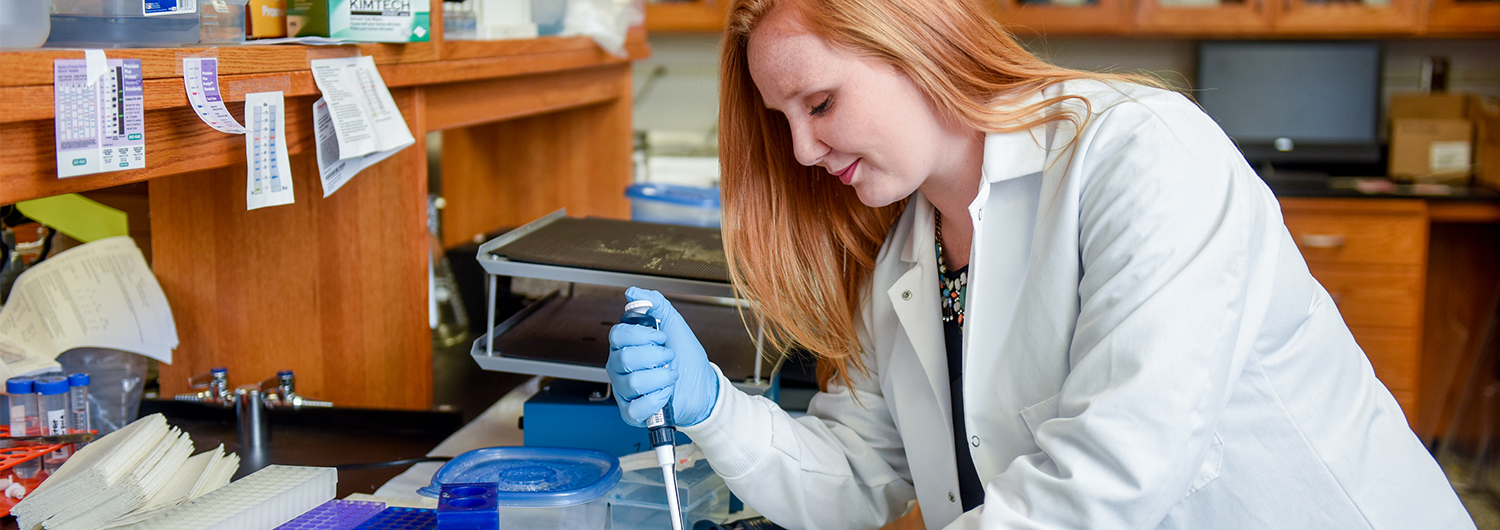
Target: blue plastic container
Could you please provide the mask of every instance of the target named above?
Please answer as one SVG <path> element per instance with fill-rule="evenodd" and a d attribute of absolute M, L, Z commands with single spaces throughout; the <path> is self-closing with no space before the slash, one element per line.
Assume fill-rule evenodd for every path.
<path fill-rule="evenodd" d="M 474 484 L 444 484 L 441 489 L 437 511 L 437 530 L 491 530 L 499 528 L 497 496 L 497 487 L 495 483 L 478 483 Z"/>
<path fill-rule="evenodd" d="M 708 188 L 654 183 L 637 183 L 628 187 L 625 194 L 632 202 L 632 220 L 650 222 L 716 228 L 721 226 L 721 203 L 719 187 Z"/>
<path fill-rule="evenodd" d="M 594 530 L 606 528 L 608 521 L 607 493 L 619 482 L 621 475 L 618 459 L 612 455 L 592 450 L 536 447 L 493 447 L 471 451 L 460 455 L 443 466 L 434 476 L 431 483 L 418 491 L 424 495 L 440 498 L 444 485 L 467 484 L 495 484 L 494 502 L 499 520 L 504 521 L 506 529 L 565 529 Z"/>

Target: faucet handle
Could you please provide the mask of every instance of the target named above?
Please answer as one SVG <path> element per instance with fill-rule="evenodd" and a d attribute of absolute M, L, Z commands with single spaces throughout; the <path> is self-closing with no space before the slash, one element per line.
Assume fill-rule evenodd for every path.
<path fill-rule="evenodd" d="M 295 390 L 295 377 L 292 370 L 281 370 L 274 376 L 261 381 L 259 385 L 263 393 L 275 396 L 267 401 L 269 406 L 298 408 L 305 407 L 333 407 L 333 402 L 309 399 L 297 394 Z"/>
<path fill-rule="evenodd" d="M 190 394 L 181 394 L 175 397 L 179 401 L 186 401 L 204 403 L 213 403 L 227 406 L 232 401 L 227 376 L 227 369 L 223 367 L 215 367 L 208 372 L 188 377 L 188 383 L 191 389 L 198 389 L 203 391 Z"/>
<path fill-rule="evenodd" d="M 216 367 L 207 372 L 195 375 L 188 378 L 188 383 L 191 389 L 202 389 L 214 387 L 215 383 L 219 383 L 227 387 L 227 368 L 221 367 Z"/>

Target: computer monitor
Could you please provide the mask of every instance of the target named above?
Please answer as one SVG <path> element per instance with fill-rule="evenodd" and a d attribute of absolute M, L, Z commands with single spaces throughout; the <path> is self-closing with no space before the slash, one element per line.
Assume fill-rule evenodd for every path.
<path fill-rule="evenodd" d="M 1381 161 L 1381 153 L 1377 127 L 1380 91 L 1381 53 L 1377 43 L 1360 41 L 1316 42 L 1273 41 L 1220 41 L 1200 43 L 1197 82 L 1193 95 L 1208 114 L 1235 140 L 1246 158 L 1258 171 L 1286 164 L 1367 164 Z"/>

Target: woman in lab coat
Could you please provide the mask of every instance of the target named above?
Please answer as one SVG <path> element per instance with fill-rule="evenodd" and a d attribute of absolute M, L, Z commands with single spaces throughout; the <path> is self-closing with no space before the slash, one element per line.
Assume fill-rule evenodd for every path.
<path fill-rule="evenodd" d="M 878 528 L 901 516 L 915 498 L 928 528 L 1439 529 L 1474 528 L 1461 503 L 1352 338 L 1329 295 L 1313 280 L 1282 222 L 1276 200 L 1213 121 L 1182 95 L 1111 76 L 1065 70 L 1042 62 L 1021 49 L 975 0 L 741 0 L 734 2 L 723 46 L 720 135 L 725 239 L 736 287 L 767 317 L 781 343 L 816 352 L 826 386 L 796 420 L 767 400 L 737 391 L 708 361 L 685 320 L 657 293 L 632 288 L 628 297 L 651 299 L 661 330 L 623 324 L 612 330 L 609 369 L 625 420 L 637 424 L 671 400 L 677 422 L 746 504 L 790 528 Z"/>

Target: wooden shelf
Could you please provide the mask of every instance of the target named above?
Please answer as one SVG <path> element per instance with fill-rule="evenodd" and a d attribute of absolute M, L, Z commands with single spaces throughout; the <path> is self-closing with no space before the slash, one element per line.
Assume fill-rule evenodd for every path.
<path fill-rule="evenodd" d="M 370 49 L 387 51 L 380 56 L 389 60 L 379 70 L 389 87 L 429 87 L 444 93 L 453 91 L 446 84 L 486 80 L 491 83 L 513 78 L 527 90 L 513 95 L 533 101 L 507 110 L 476 111 L 495 108 L 495 101 L 438 97 L 423 100 L 441 115 L 464 114 L 463 124 L 473 124 L 601 102 L 597 92 L 579 95 L 577 71 L 609 66 L 621 66 L 650 53 L 643 30 L 635 29 L 627 42 L 628 59 L 609 55 L 587 38 L 543 38 L 534 40 L 453 42 L 445 44 L 458 58 L 452 60 L 404 61 L 414 55 L 391 49 L 400 45 L 368 45 L 337 47 L 273 46 L 219 48 L 224 71 L 220 79 L 225 98 L 237 116 L 246 93 L 279 90 L 289 99 L 319 94 L 307 65 L 311 59 L 350 56 Z M 189 108 L 180 74 L 167 65 L 196 51 L 174 49 L 121 49 L 108 52 L 111 57 L 143 59 L 148 165 L 145 169 L 57 179 L 53 151 L 51 64 L 54 59 L 82 58 L 82 52 L 48 50 L 0 53 L 0 69 L 8 86 L 0 86 L 0 191 L 0 204 L 130 183 L 173 174 L 219 168 L 244 163 L 240 137 L 222 134 L 203 124 Z M 311 152 L 311 118 L 303 113 L 287 113 L 289 154 Z M 446 118 L 421 132 L 458 126 L 458 122 Z M 409 45 L 435 51 L 429 42 Z M 31 80 L 33 84 L 17 85 L 16 79 Z M 288 69 L 287 65 L 303 65 L 301 70 Z M 549 80 L 549 73 L 564 74 Z"/>
<path fill-rule="evenodd" d="M 427 324 L 427 131 L 443 131 L 447 204 L 444 224 L 462 235 L 499 229 L 540 209 L 568 208 L 572 214 L 625 217 L 629 206 L 621 192 L 631 179 L 631 61 L 650 54 L 644 29 L 636 28 L 628 35 L 625 57 L 611 56 L 586 37 L 442 42 L 440 31 L 430 43 L 314 47 L 290 45 L 106 50 L 109 58 L 139 58 L 143 62 L 147 168 L 60 179 L 55 172 L 52 66 L 55 59 L 84 57 L 80 50 L 0 51 L 0 204 L 134 183 L 147 190 L 150 214 L 132 218 L 133 227 L 149 226 L 151 264 L 172 305 L 181 343 L 171 364 L 160 368 L 163 395 L 186 391 L 187 376 L 225 365 L 235 385 L 257 381 L 285 368 L 297 371 L 300 392 L 341 406 L 418 409 L 432 406 L 431 339 Z M 311 59 L 372 55 L 417 144 L 363 171 L 332 196 L 322 197 L 314 153 L 311 108 L 319 93 L 308 68 Z M 220 133 L 203 124 L 187 104 L 179 66 L 181 58 L 208 53 L 220 58 L 220 84 L 232 113 L 241 115 L 245 93 L 281 90 L 287 99 L 286 129 L 295 204 L 249 211 L 245 208 L 246 161 L 243 136 Z"/>

